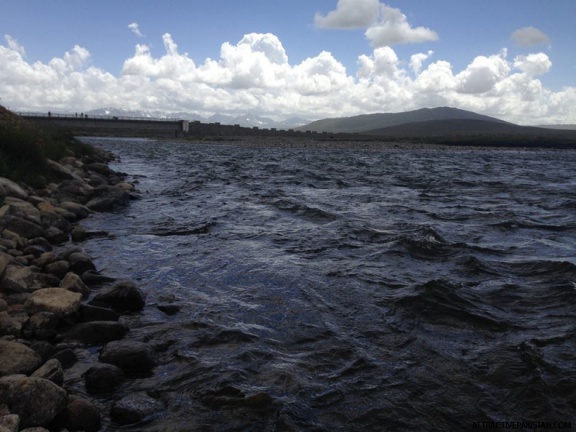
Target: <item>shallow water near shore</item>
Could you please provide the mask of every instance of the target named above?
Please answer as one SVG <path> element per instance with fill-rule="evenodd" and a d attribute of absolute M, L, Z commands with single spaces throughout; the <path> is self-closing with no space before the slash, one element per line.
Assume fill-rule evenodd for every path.
<path fill-rule="evenodd" d="M 148 306 L 140 317 L 131 318 L 131 338 L 149 342 L 161 348 L 161 363 L 152 374 L 125 382 L 119 394 L 146 390 L 165 403 L 168 409 L 144 423 L 121 429 L 137 431 L 345 431 L 466 430 L 481 421 L 576 421 L 576 174 L 576 152 L 403 149 L 364 150 L 340 149 L 334 151 L 281 147 L 253 147 L 230 144 L 188 144 L 141 140 L 89 138 L 85 140 L 116 154 L 120 159 L 111 168 L 128 173 L 143 196 L 126 208 L 88 218 L 86 227 L 110 232 L 110 237 L 92 240 L 84 245 L 106 275 L 135 281 L 148 295 Z M 182 311 L 170 317 L 156 309 L 155 304 L 179 304 Z M 107 418 L 102 431 L 118 430 Z M 101 398 L 102 407 L 108 408 L 111 396 Z"/>

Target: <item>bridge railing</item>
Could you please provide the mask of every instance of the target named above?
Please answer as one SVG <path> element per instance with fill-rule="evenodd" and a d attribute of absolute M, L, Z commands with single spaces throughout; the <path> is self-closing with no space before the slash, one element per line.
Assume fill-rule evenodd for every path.
<path fill-rule="evenodd" d="M 72 119 L 76 118 L 85 119 L 95 119 L 118 120 L 133 120 L 140 121 L 163 122 L 178 122 L 183 119 L 160 117 L 156 118 L 152 117 L 119 116 L 107 115 L 98 115 L 79 113 L 71 114 L 65 113 L 31 112 L 17 112 L 15 113 L 23 117 L 35 117 L 58 118 L 63 118 Z"/>

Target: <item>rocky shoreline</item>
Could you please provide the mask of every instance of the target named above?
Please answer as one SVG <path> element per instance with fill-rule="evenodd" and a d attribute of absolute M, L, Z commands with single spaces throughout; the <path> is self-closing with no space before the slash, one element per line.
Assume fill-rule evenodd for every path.
<path fill-rule="evenodd" d="M 91 258 L 82 247 L 82 242 L 96 236 L 106 236 L 105 232 L 89 231 L 80 222 L 94 212 L 108 211 L 127 204 L 138 197 L 134 185 L 125 181 L 125 175 L 111 170 L 108 166 L 113 156 L 99 150 L 94 156 L 66 157 L 59 161 L 49 161 L 49 166 L 60 180 L 39 190 L 0 177 L 0 432 L 82 431 L 95 432 L 101 429 L 102 420 L 110 418 L 117 425 L 137 423 L 150 415 L 163 410 L 163 404 L 144 393 L 131 394 L 117 399 L 105 413 L 92 395 L 114 395 L 114 389 L 135 372 L 148 372 L 157 365 L 157 352 L 152 346 L 125 338 L 130 330 L 123 319 L 128 315 L 138 314 L 145 307 L 145 294 L 131 281 L 116 281 L 98 272 Z M 67 371 L 77 363 L 80 352 L 87 349 L 99 350 L 99 360 L 88 366 L 83 374 L 85 392 L 79 395 L 74 386 L 67 386 Z"/>

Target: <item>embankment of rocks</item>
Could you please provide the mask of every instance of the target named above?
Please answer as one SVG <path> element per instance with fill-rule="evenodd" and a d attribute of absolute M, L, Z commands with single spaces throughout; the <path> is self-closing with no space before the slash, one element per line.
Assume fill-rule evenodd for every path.
<path fill-rule="evenodd" d="M 73 393 L 65 384 L 66 370 L 77 361 L 76 348 L 90 346 L 102 347 L 98 362 L 92 365 L 84 375 L 86 389 L 89 394 L 113 391 L 124 379 L 126 370 L 149 370 L 157 364 L 155 352 L 146 344 L 124 339 L 130 329 L 122 321 L 122 315 L 138 313 L 145 307 L 145 294 L 131 281 L 114 281 L 98 272 L 91 258 L 82 247 L 82 241 L 108 233 L 87 230 L 80 222 L 94 212 L 107 211 L 126 204 L 138 196 L 133 185 L 125 181 L 125 175 L 114 172 L 108 167 L 111 155 L 101 152 L 91 156 L 67 157 L 59 161 L 49 161 L 49 165 L 60 180 L 38 190 L 0 177 L 0 431 L 99 431 L 102 414 L 92 400 Z M 156 409 L 157 401 L 145 399 L 145 395 L 133 394 L 116 402 L 110 414 L 119 425 L 136 422 Z"/>

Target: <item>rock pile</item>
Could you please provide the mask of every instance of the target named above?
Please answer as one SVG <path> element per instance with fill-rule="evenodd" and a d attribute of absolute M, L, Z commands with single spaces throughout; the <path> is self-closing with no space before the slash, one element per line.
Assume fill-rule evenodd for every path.
<path fill-rule="evenodd" d="M 91 366 L 84 376 L 88 393 L 110 392 L 125 379 L 124 370 L 133 368 L 151 370 L 157 363 L 155 352 L 148 346 L 140 342 L 121 341 L 130 330 L 122 321 L 121 314 L 136 313 L 145 307 L 145 295 L 131 282 L 112 283 L 111 279 L 99 274 L 91 258 L 78 243 L 90 237 L 106 235 L 83 228 L 79 222 L 95 211 L 107 211 L 126 204 L 137 196 L 132 185 L 124 181 L 124 175 L 113 172 L 108 166 L 109 156 L 99 152 L 96 156 L 70 157 L 48 163 L 60 180 L 39 191 L 0 177 L 0 431 L 99 431 L 102 415 L 92 401 L 69 392 L 64 384 L 66 371 L 77 360 L 74 347 L 105 345 L 100 356 L 100 361 Z M 161 403 L 142 395 L 136 394 L 116 402 L 111 414 L 118 423 L 123 424 L 141 420 L 145 416 L 162 409 Z"/>

